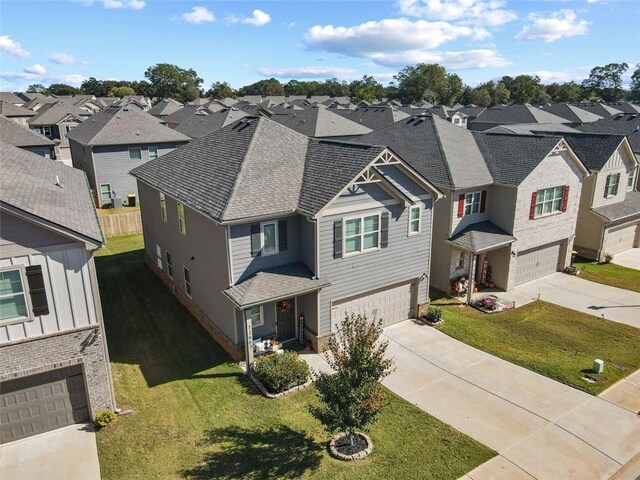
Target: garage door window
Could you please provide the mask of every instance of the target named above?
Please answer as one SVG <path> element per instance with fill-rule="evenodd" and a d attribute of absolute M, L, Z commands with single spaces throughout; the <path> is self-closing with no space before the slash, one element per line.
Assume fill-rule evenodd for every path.
<path fill-rule="evenodd" d="M 22 277 L 21 270 L 17 268 L 0 271 L 0 320 L 9 320 L 19 318 L 28 317 L 28 305 Z"/>
<path fill-rule="evenodd" d="M 373 250 L 377 250 L 380 246 L 380 214 L 357 218 L 345 219 L 345 228 L 344 249 L 345 255 L 355 254 Z"/>

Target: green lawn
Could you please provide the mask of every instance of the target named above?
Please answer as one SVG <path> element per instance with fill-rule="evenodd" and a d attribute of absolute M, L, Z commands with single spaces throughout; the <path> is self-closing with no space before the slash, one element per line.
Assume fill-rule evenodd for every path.
<path fill-rule="evenodd" d="M 640 367 L 640 330 L 629 326 L 602 319 L 541 301 L 536 301 L 513 310 L 496 314 L 485 314 L 473 308 L 459 305 L 447 305 L 448 301 L 444 299 L 433 302 L 442 306 L 445 323 L 439 329 L 452 337 L 477 348 L 561 382 L 592 394 L 597 394 Z M 582 379 L 597 357 L 605 361 L 604 380 L 591 384 Z"/>
<path fill-rule="evenodd" d="M 593 261 L 582 257 L 577 257 L 573 265 L 579 269 L 583 269 L 580 274 L 580 278 L 599 283 L 629 290 L 640 292 L 640 273 L 638 270 L 613 264 L 593 264 Z"/>
<path fill-rule="evenodd" d="M 375 447 L 371 456 L 357 463 L 344 463 L 330 458 L 326 452 L 327 435 L 319 423 L 308 414 L 308 406 L 316 401 L 314 386 L 276 401 L 262 397 L 225 353 L 143 264 L 141 236 L 111 239 L 108 247 L 96 261 L 117 398 L 120 408 L 134 408 L 135 414 L 123 416 L 97 435 L 102 475 L 104 480 L 185 478 L 208 479 L 263 479 L 288 478 L 341 479 L 387 479 L 391 478 L 456 479 L 495 455 L 492 451 L 394 395 L 370 432 Z"/>

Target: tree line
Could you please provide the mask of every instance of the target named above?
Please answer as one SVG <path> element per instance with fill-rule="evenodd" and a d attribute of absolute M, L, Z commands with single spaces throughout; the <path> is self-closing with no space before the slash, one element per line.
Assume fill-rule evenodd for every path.
<path fill-rule="evenodd" d="M 161 63 L 149 67 L 144 74 L 145 80 L 133 81 L 100 80 L 91 77 L 83 82 L 79 88 L 64 84 L 53 84 L 47 87 L 39 84 L 30 85 L 27 91 L 58 95 L 88 94 L 100 97 L 134 95 L 162 98 L 171 97 L 182 102 L 189 102 L 201 97 L 213 99 L 233 98 L 250 95 L 275 96 L 309 96 L 324 95 L 332 97 L 349 97 L 352 102 L 366 101 L 371 102 L 384 98 L 397 99 L 405 105 L 424 101 L 434 104 L 452 105 L 456 103 L 473 104 L 484 107 L 511 102 L 539 104 L 549 102 L 578 102 L 583 100 L 612 102 L 622 100 L 640 100 L 640 62 L 632 73 L 630 88 L 626 91 L 622 86 L 622 77 L 629 69 L 628 63 L 612 63 L 592 68 L 588 77 L 580 83 L 571 82 L 543 84 L 538 76 L 524 74 L 513 77 L 505 76 L 498 80 L 491 80 L 474 87 L 465 84 L 457 74 L 447 72 L 445 68 L 437 64 L 419 64 L 403 68 L 388 86 L 384 86 L 370 75 L 364 75 L 361 79 L 348 82 L 333 78 L 322 81 L 302 81 L 293 79 L 283 83 L 275 78 L 264 79 L 234 90 L 226 81 L 216 81 L 205 91 L 202 86 L 203 80 L 194 69 L 185 69 L 171 64 Z"/>

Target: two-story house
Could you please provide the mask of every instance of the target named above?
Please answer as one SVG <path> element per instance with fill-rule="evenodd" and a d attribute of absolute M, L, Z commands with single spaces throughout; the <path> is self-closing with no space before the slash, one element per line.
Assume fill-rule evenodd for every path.
<path fill-rule="evenodd" d="M 115 408 L 115 404 L 93 252 L 104 244 L 85 173 L 26 151 L 0 142 L 0 327 L 0 444 L 93 418 L 96 411 Z"/>
<path fill-rule="evenodd" d="M 576 232 L 575 249 L 582 255 L 602 262 L 607 254 L 613 255 L 638 246 L 640 241 L 640 193 L 634 190 L 638 173 L 638 163 L 625 136 L 609 134 L 582 134 L 565 134 L 566 140 L 594 175 L 586 179 L 583 186 Z"/>
<path fill-rule="evenodd" d="M 359 138 L 358 142 L 386 144 L 447 196 L 435 204 L 430 284 L 448 293 L 456 281 L 464 276 L 471 284 L 492 284 L 506 291 L 517 285 L 565 268 L 568 264 L 573 243 L 582 180 L 588 171 L 561 137 L 524 135 L 482 134 L 458 128 L 434 115 L 426 114 L 413 117 Z"/>
<path fill-rule="evenodd" d="M 129 174 L 130 170 L 147 161 L 152 160 L 188 142 L 190 138 L 163 125 L 156 118 L 137 108 L 119 107 L 109 107 L 89 118 L 66 134 L 69 144 L 74 167 L 84 171 L 87 175 L 97 206 L 101 207 L 112 205 L 112 199 L 120 199 L 124 204 L 128 194 L 138 194 L 135 179 Z"/>
<path fill-rule="evenodd" d="M 361 313 L 381 318 L 386 325 L 413 317 L 427 298 L 433 203 L 442 194 L 388 147 L 311 139 L 264 117 L 249 116 L 131 171 L 139 183 L 146 255 L 149 264 L 203 325 L 236 358 L 241 358 L 243 344 L 249 361 L 253 340 L 275 338 L 282 341 L 306 337 L 316 350 L 323 349 L 329 336 L 348 312 Z"/>
<path fill-rule="evenodd" d="M 46 137 L 36 132 L 18 124 L 0 115 L 0 141 L 23 149 L 47 158 L 56 159 L 55 148 L 55 143 Z"/>

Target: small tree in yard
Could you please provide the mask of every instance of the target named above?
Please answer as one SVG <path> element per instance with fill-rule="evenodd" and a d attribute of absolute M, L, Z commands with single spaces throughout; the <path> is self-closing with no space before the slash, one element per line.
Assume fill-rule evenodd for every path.
<path fill-rule="evenodd" d="M 317 373 L 315 382 L 319 398 L 324 405 L 317 407 L 310 407 L 311 414 L 323 424 L 329 433 L 340 431 L 345 432 L 350 445 L 354 446 L 354 436 L 358 430 L 366 430 L 367 425 L 372 423 L 386 402 L 386 394 L 379 382 L 392 372 L 393 360 L 385 358 L 388 342 L 380 341 L 382 330 L 382 319 L 372 323 L 364 316 L 351 314 L 347 316 L 335 335 L 330 338 L 326 355 L 327 361 L 336 374 Z"/>

